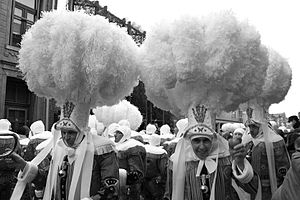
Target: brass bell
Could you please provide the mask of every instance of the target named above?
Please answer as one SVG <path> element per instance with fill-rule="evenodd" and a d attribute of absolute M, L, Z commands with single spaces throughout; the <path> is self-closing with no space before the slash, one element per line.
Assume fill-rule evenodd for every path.
<path fill-rule="evenodd" d="M 67 177 L 66 176 L 66 171 L 64 170 L 60 170 L 58 174 L 61 178 Z"/>
<path fill-rule="evenodd" d="M 208 187 L 205 185 L 201 185 L 200 189 L 204 192 L 202 193 L 207 193 L 208 191 Z"/>

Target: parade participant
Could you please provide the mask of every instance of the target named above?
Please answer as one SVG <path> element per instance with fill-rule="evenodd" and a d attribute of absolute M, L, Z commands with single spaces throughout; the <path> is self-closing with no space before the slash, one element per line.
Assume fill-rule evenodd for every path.
<path fill-rule="evenodd" d="M 172 139 L 174 140 L 164 142 L 162 146 L 167 152 L 169 157 L 174 153 L 176 146 L 177 143 L 183 135 L 184 131 L 188 124 L 188 119 L 186 118 L 182 119 L 181 119 L 176 122 L 176 126 L 178 130 L 178 132 L 176 134 L 176 138 Z"/>
<path fill-rule="evenodd" d="M 189 113 L 189 125 L 185 132 L 184 136 L 177 145 L 175 152 L 170 158 L 169 173 L 169 180 L 167 186 L 165 197 L 166 199 L 179 200 L 185 199 L 190 200 L 198 199 L 201 200 L 215 200 L 232 199 L 230 200 L 240 199 L 237 193 L 232 186 L 232 180 L 234 179 L 238 185 L 246 191 L 251 194 L 253 200 L 255 196 L 258 186 L 258 178 L 255 174 L 250 164 L 245 158 L 245 147 L 241 144 L 237 144 L 232 148 L 230 154 L 228 143 L 225 139 L 217 134 L 211 127 L 211 120 L 209 116 L 205 114 L 206 110 L 203 106 L 195 110 L 202 110 L 193 114 Z M 194 121 L 191 115 L 195 115 Z"/>
<path fill-rule="evenodd" d="M 83 198 L 83 193 L 90 193 L 87 195 L 93 199 L 99 199 L 103 198 L 108 199 L 117 199 L 118 191 L 118 164 L 114 144 L 109 140 L 103 137 L 91 134 L 87 126 L 88 114 L 84 122 L 78 120 L 78 116 L 82 116 L 82 114 L 78 114 L 78 109 L 76 113 L 71 115 L 71 114 L 75 105 L 67 101 L 64 107 L 64 118 L 56 123 L 56 129 L 60 131 L 62 137 L 58 141 L 52 152 L 52 160 L 48 174 L 48 176 L 33 164 L 29 162 L 27 163 L 21 158 L 16 155 L 12 157 L 17 163 L 22 166 L 22 175 L 19 175 L 26 182 L 30 182 L 31 178 L 34 184 L 39 185 L 41 181 L 47 179 L 47 185 L 45 185 L 44 199 L 50 199 L 52 195 L 57 199 L 79 199 Z M 15 190 L 16 194 L 19 190 Z M 15 199 L 13 195 L 11 199 Z"/>
<path fill-rule="evenodd" d="M 40 120 L 33 122 L 30 127 L 29 138 L 29 140 L 27 144 L 25 149 L 23 158 L 27 161 L 30 161 L 37 155 L 38 151 L 36 151 L 36 147 L 41 143 L 46 140 L 52 137 L 52 133 L 48 131 L 45 131 L 45 127 L 44 123 Z M 23 198 L 30 195 L 31 196 L 36 196 L 34 192 L 33 191 L 41 190 L 44 189 L 45 184 L 45 180 L 44 179 L 40 179 L 40 181 L 36 184 L 28 184 L 23 196 Z M 46 174 L 47 174 L 50 163 L 49 159 L 45 159 L 40 163 L 39 167 L 41 173 Z M 43 193 L 40 192 L 37 196 L 41 198 Z M 25 143 L 24 139 L 20 141 L 24 144 Z"/>
<path fill-rule="evenodd" d="M 6 158 L 0 158 L 0 199 L 7 200 L 9 199 L 13 189 L 15 182 L 15 170 L 17 170 L 16 166 L 11 165 L 10 161 L 5 159 Z M 14 132 L 10 131 L 11 125 L 11 123 L 6 119 L 0 119 L 0 137 L 2 133 L 3 134 L 11 133 L 15 134 Z M 0 141 L 0 148 L 1 154 L 3 153 L 4 149 L 8 147 L 12 148 L 14 143 L 9 139 L 5 139 Z M 20 156 L 22 152 L 21 147 L 18 141 L 15 142 L 18 142 L 17 147 L 15 150 Z"/>
<path fill-rule="evenodd" d="M 186 127 L 188 126 L 188 119 L 186 118 L 182 119 L 181 119 L 176 122 L 176 126 L 178 130 L 178 131 L 176 135 L 177 139 L 178 138 L 182 137 Z"/>
<path fill-rule="evenodd" d="M 53 197 L 58 200 L 105 199 L 118 199 L 118 189 L 119 167 L 114 143 L 108 139 L 97 135 L 93 135 L 88 127 L 90 109 L 98 106 L 113 105 L 130 94 L 137 81 L 138 75 L 138 67 L 136 55 L 137 47 L 126 31 L 114 26 L 101 16 L 90 15 L 77 11 L 66 11 L 66 2 L 58 1 L 62 7 L 58 6 L 58 10 L 45 13 L 23 36 L 19 53 L 19 63 L 18 67 L 23 73 L 29 89 L 40 97 L 54 98 L 59 106 L 63 108 L 64 117 L 57 123 L 56 128 L 61 134 L 61 138 L 54 136 L 52 141 L 30 162 L 26 163 L 20 158 L 12 156 L 16 163 L 20 163 L 22 167 L 18 177 L 18 182 L 11 200 L 19 200 L 25 184 L 39 177 L 38 164 L 51 152 L 52 157 L 43 198 L 49 200 Z"/>
<path fill-rule="evenodd" d="M 288 123 L 291 123 L 291 130 L 287 135 L 287 148 L 289 152 L 290 156 L 291 155 L 295 152 L 294 143 L 296 139 L 300 136 L 300 122 L 297 116 L 290 116 L 288 119 Z"/>
<path fill-rule="evenodd" d="M 141 133 L 136 131 L 131 131 L 131 138 L 132 138 L 144 144 L 143 138 Z"/>
<path fill-rule="evenodd" d="M 233 133 L 235 129 L 234 124 L 232 123 L 226 123 L 222 125 L 221 130 L 222 132 L 221 133 L 223 137 L 227 140 L 228 140 L 233 137 Z"/>
<path fill-rule="evenodd" d="M 141 185 L 143 180 L 145 176 L 146 168 L 146 151 L 143 144 L 134 139 L 131 139 L 131 129 L 127 126 L 119 126 L 115 132 L 115 139 L 116 147 L 118 152 L 119 168 L 126 171 L 126 177 L 127 177 L 125 185 L 120 185 L 120 191 L 119 200 L 135 200 L 140 198 L 141 192 Z"/>
<path fill-rule="evenodd" d="M 146 127 L 145 134 L 142 135 L 143 139 L 143 140 L 145 143 L 149 143 L 150 135 L 155 134 L 155 133 L 157 130 L 156 126 L 152 124 L 148 124 Z"/>
<path fill-rule="evenodd" d="M 245 130 L 241 128 L 238 128 L 234 130 L 233 134 L 233 138 L 241 138 L 242 140 L 243 135 L 244 137 L 245 131 Z"/>
<path fill-rule="evenodd" d="M 277 188 L 281 185 L 288 170 L 290 166 L 290 162 L 289 157 L 283 138 L 274 131 L 270 125 L 265 122 L 262 121 L 263 118 L 261 112 L 264 111 L 254 110 L 249 107 L 247 111 L 248 118 L 246 122 L 246 126 L 248 126 L 252 137 L 252 142 L 253 144 L 250 151 L 251 155 L 250 158 L 252 166 L 255 172 L 259 174 L 262 190 L 262 199 L 266 200 L 270 200 L 273 194 Z"/>
<path fill-rule="evenodd" d="M 26 148 L 30 140 L 29 138 L 30 128 L 27 126 L 26 125 L 22 126 L 20 129 L 19 127 L 18 133 L 20 136 L 20 143 L 24 154 L 26 150 Z"/>
<path fill-rule="evenodd" d="M 286 175 L 282 184 L 276 191 L 272 198 L 272 200 L 298 200 L 300 196 L 300 189 L 299 191 L 300 185 L 300 138 L 297 138 L 295 142 L 295 148 L 296 152 L 292 155 L 291 164 L 291 166 Z"/>
<path fill-rule="evenodd" d="M 171 133 L 170 126 L 166 124 L 160 127 L 160 136 L 162 140 L 162 143 L 166 142 L 164 141 L 169 141 L 173 139 L 174 137 L 175 136 Z"/>
<path fill-rule="evenodd" d="M 45 131 L 45 127 L 44 123 L 40 120 L 38 120 L 31 124 L 30 129 L 31 136 L 29 138 L 30 140 L 27 145 L 26 150 L 24 154 L 24 159 L 27 161 L 31 161 L 36 155 L 36 147 L 42 142 L 46 140 L 51 137 L 52 137 L 52 133 L 48 131 Z"/>
<path fill-rule="evenodd" d="M 145 200 L 160 200 L 163 198 L 165 190 L 165 185 L 167 177 L 167 169 L 168 157 L 167 152 L 163 149 L 159 147 L 161 142 L 160 143 L 161 138 L 156 134 L 154 134 L 150 136 L 150 138 L 149 145 L 145 145 L 145 147 L 147 154 L 147 161 L 145 178 L 143 184 L 143 196 Z"/>

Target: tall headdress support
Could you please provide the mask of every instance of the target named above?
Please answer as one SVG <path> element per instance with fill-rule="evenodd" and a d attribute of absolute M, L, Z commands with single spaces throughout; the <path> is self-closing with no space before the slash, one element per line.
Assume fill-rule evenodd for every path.
<path fill-rule="evenodd" d="M 203 105 L 198 105 L 194 108 L 192 108 L 192 110 L 195 120 L 199 123 L 204 123 L 205 118 L 207 110 L 207 108 Z"/>
<path fill-rule="evenodd" d="M 71 115 L 73 111 L 75 106 L 72 102 L 66 101 L 64 105 L 63 106 L 63 114 L 64 118 L 70 118 Z"/>

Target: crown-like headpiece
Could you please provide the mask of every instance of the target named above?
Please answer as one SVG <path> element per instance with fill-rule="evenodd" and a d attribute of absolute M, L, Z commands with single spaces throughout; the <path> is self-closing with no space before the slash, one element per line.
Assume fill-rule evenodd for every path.
<path fill-rule="evenodd" d="M 72 102 L 66 101 L 64 105 L 63 106 L 63 114 L 64 118 L 70 118 L 71 115 L 75 106 Z"/>
<path fill-rule="evenodd" d="M 198 123 L 202 123 L 204 122 L 207 110 L 207 108 L 203 105 L 198 105 L 194 108 L 192 108 L 193 114 L 195 119 Z"/>
<path fill-rule="evenodd" d="M 205 122 L 206 113 L 208 109 L 207 108 L 205 105 L 197 105 L 191 109 L 193 117 L 197 123 L 189 127 L 185 132 L 184 137 L 186 137 L 190 138 L 202 136 L 202 137 L 206 137 L 210 139 L 211 139 L 214 137 L 215 133 Z"/>
<path fill-rule="evenodd" d="M 261 125 L 257 122 L 253 120 L 253 113 L 254 109 L 250 107 L 249 106 L 246 110 L 247 117 L 247 121 L 245 123 L 246 126 L 254 125 L 257 126 Z"/>
<path fill-rule="evenodd" d="M 63 106 L 63 119 L 62 119 L 58 122 L 56 127 L 59 129 L 65 129 L 72 130 L 78 132 L 80 132 L 80 130 L 76 124 L 70 119 L 70 117 L 73 111 L 75 106 L 72 102 L 66 101 L 64 105 Z"/>

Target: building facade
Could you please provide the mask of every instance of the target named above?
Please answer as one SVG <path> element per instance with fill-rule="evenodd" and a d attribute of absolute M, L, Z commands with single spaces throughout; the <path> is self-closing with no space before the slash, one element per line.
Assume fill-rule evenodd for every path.
<path fill-rule="evenodd" d="M 0 118 L 6 118 L 11 122 L 13 131 L 17 132 L 20 127 L 24 125 L 30 126 L 31 123 L 37 120 L 43 120 L 48 130 L 54 121 L 57 110 L 54 100 L 48 100 L 44 98 L 40 98 L 28 90 L 27 84 L 23 79 L 23 75 L 17 67 L 18 59 L 18 53 L 22 36 L 26 31 L 36 20 L 40 18 L 41 11 L 47 10 L 51 10 L 56 0 L 1 0 L 0 3 Z"/>

